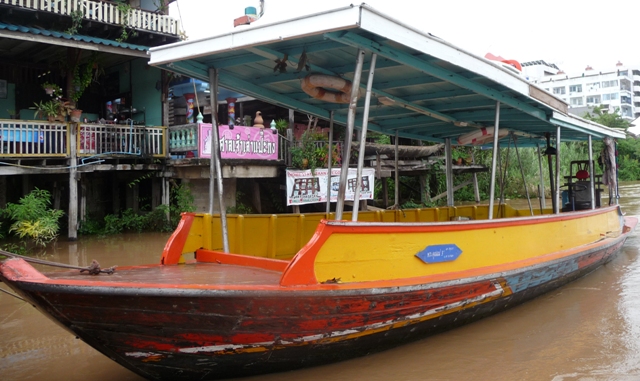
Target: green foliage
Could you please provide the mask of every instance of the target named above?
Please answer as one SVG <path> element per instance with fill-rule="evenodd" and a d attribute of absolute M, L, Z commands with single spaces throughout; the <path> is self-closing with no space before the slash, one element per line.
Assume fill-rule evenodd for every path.
<path fill-rule="evenodd" d="M 286 130 L 288 129 L 289 123 L 286 119 L 279 119 L 275 121 L 276 125 L 276 129 L 277 129 L 279 134 L 285 136 L 286 136 Z"/>
<path fill-rule="evenodd" d="M 62 210 L 49 209 L 51 195 L 47 190 L 41 190 L 37 188 L 19 200 L 19 204 L 8 203 L 6 208 L 2 213 L 14 222 L 8 231 L 14 234 L 22 240 L 27 239 L 36 246 L 44 247 L 49 243 L 57 238 L 59 227 L 59 219 L 63 214 Z"/>
<path fill-rule="evenodd" d="M 584 117 L 589 120 L 596 122 L 605 126 L 614 128 L 625 129 L 629 128 L 630 124 L 629 122 L 622 118 L 619 107 L 616 107 L 613 113 L 608 113 L 602 105 L 596 106 L 593 110 L 593 114 L 587 112 Z"/>
<path fill-rule="evenodd" d="M 305 169 L 309 168 L 314 172 L 315 168 L 321 167 L 326 159 L 326 149 L 319 148 L 315 141 L 322 140 L 326 140 L 326 138 L 322 135 L 317 134 L 308 129 L 303 134 L 298 144 L 291 147 L 292 165 L 294 168 Z"/>
<path fill-rule="evenodd" d="M 120 37 L 116 38 L 116 42 L 122 42 L 126 41 L 129 37 L 133 37 L 137 36 L 137 31 L 131 27 L 130 22 L 130 18 L 132 7 L 124 0 L 114 0 L 114 3 L 116 3 L 117 9 L 120 14 L 121 18 L 121 25 L 123 26 Z"/>
<path fill-rule="evenodd" d="M 237 191 L 236 194 L 236 205 L 232 207 L 228 207 L 226 210 L 227 213 L 234 214 L 249 214 L 253 213 L 252 207 L 248 205 L 243 202 L 243 197 L 244 199 L 245 195 L 243 192 Z"/>
<path fill-rule="evenodd" d="M 72 21 L 72 23 L 70 27 L 65 31 L 67 34 L 76 35 L 79 30 L 82 26 L 83 14 L 82 10 L 75 10 L 77 11 L 72 11 L 70 14 Z"/>
<path fill-rule="evenodd" d="M 94 79 L 98 76 L 100 72 L 96 62 L 97 55 L 93 54 L 87 63 L 83 64 L 77 64 L 72 68 L 73 74 L 72 84 L 73 88 L 70 94 L 70 99 L 76 104 L 84 92 L 91 84 Z"/>
<path fill-rule="evenodd" d="M 172 231 L 177 225 L 180 220 L 182 212 L 195 212 L 194 199 L 188 184 L 183 184 L 177 185 L 172 182 L 171 199 L 171 203 L 169 206 L 165 205 L 161 205 L 149 212 L 136 213 L 133 209 L 128 209 L 119 214 L 110 214 L 104 217 L 103 221 L 99 221 L 91 218 L 87 218 L 81 222 L 78 232 L 81 234 L 88 234 L 109 235 L 127 232 L 160 231 Z"/>
<path fill-rule="evenodd" d="M 54 117 L 58 116 L 60 113 L 60 103 L 56 100 L 50 100 L 46 102 L 42 101 L 38 103 L 34 103 L 36 110 L 34 114 L 34 118 L 39 118 L 39 117 L 43 118 Z"/>
<path fill-rule="evenodd" d="M 369 139 L 373 139 L 374 142 L 378 144 L 391 144 L 391 140 L 389 135 L 382 134 L 374 131 L 367 131 L 367 138 Z"/>

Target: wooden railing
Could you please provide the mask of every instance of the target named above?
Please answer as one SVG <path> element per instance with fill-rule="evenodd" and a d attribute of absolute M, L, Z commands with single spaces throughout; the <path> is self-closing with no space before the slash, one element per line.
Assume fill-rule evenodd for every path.
<path fill-rule="evenodd" d="M 178 36 L 180 31 L 179 21 L 167 15 L 160 14 L 140 9 L 131 8 L 124 12 L 115 3 L 103 1 L 75 0 L 0 0 L 0 4 L 5 4 L 70 16 L 74 13 L 80 11 L 85 19 L 91 20 L 104 23 L 127 26 L 131 28 L 167 34 Z"/>
<path fill-rule="evenodd" d="M 166 127 L 145 127 L 121 125 L 109 125 L 87 124 L 81 123 L 78 128 L 77 141 L 77 151 L 79 157 L 99 155 L 114 156 L 127 155 L 134 155 L 146 157 L 152 156 L 153 157 L 164 158 L 166 155 L 167 140 Z"/>
<path fill-rule="evenodd" d="M 98 155 L 106 157 L 114 157 L 128 155 L 163 158 L 167 155 L 168 136 L 166 127 L 145 127 L 121 125 L 103 125 L 82 123 L 77 125 L 77 157 L 84 157 Z M 53 123 L 42 121 L 14 120 L 0 120 L 0 157 L 70 157 L 69 146 L 70 128 L 77 124 Z"/>
<path fill-rule="evenodd" d="M 69 135 L 68 125 L 65 123 L 53 123 L 42 121 L 8 120 L 0 120 L 0 157 L 68 157 Z"/>

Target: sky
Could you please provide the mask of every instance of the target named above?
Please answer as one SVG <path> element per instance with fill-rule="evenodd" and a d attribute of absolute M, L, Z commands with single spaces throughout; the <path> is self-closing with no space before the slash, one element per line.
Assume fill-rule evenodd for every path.
<path fill-rule="evenodd" d="M 469 52 L 483 57 L 487 52 L 521 62 L 540 60 L 555 64 L 569 74 L 580 74 L 588 64 L 598 71 L 613 71 L 618 60 L 626 66 L 640 66 L 640 50 L 637 45 L 639 34 L 634 20 L 640 16 L 640 0 L 581 1 L 573 0 L 535 0 L 531 1 L 481 0 L 452 0 L 444 1 L 422 0 L 367 0 L 368 5 L 410 26 L 432 34 Z M 233 31 L 233 20 L 244 15 L 244 7 L 253 6 L 259 9 L 259 0 L 178 0 L 170 5 L 170 16 L 182 20 L 182 26 L 190 40 L 223 34 Z M 356 1 L 340 0 L 266 0 L 264 17 L 253 25 L 262 25 L 303 15 L 360 3 Z"/>

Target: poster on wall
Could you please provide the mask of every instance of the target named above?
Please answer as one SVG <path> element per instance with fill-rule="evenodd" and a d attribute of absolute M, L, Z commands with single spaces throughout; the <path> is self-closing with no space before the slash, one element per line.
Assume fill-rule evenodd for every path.
<path fill-rule="evenodd" d="M 273 134 L 270 129 L 252 127 L 236 126 L 231 130 L 228 125 L 220 125 L 219 130 L 220 148 L 221 158 L 226 159 L 248 159 L 271 160 L 278 160 L 278 134 Z M 199 137 L 199 157 L 206 158 L 211 158 L 211 124 L 200 124 Z"/>
<path fill-rule="evenodd" d="M 286 170 L 287 200 L 287 206 L 326 202 L 329 193 L 331 202 L 336 202 L 338 193 L 341 168 L 332 168 L 330 186 L 327 183 L 328 177 L 327 175 L 328 169 L 324 168 L 316 168 L 313 174 L 311 170 Z M 375 172 L 374 168 L 363 168 L 362 175 L 362 184 L 360 192 L 360 199 L 373 199 L 374 195 L 374 184 Z M 345 200 L 354 200 L 357 170 L 350 167 L 347 178 L 347 186 L 345 196 Z"/>

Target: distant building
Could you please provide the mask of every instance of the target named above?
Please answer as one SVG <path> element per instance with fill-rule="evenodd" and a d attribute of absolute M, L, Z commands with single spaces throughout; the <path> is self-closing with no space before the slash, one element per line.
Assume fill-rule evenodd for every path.
<path fill-rule="evenodd" d="M 614 69 L 606 71 L 597 71 L 588 65 L 581 74 L 567 74 L 556 66 L 540 60 L 522 63 L 523 73 L 531 82 L 536 84 L 565 101 L 569 104 L 569 112 L 582 117 L 596 106 L 601 105 L 613 112 L 617 108 L 624 119 L 632 121 L 640 116 L 640 67 L 634 68 L 624 66 L 621 62 L 617 63 Z"/>

